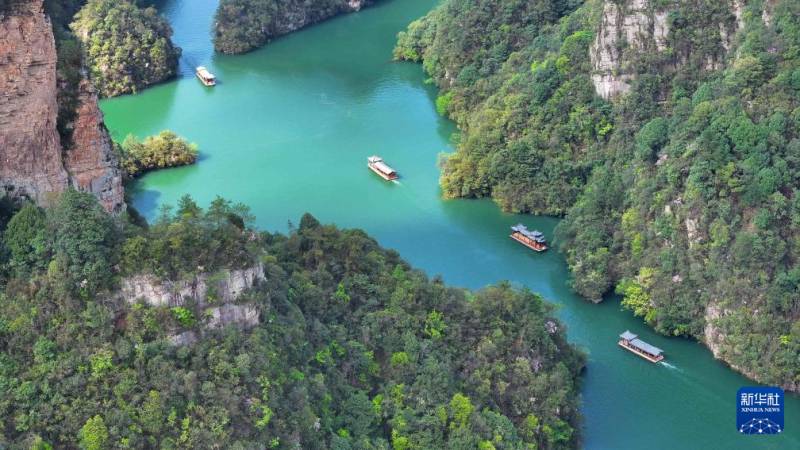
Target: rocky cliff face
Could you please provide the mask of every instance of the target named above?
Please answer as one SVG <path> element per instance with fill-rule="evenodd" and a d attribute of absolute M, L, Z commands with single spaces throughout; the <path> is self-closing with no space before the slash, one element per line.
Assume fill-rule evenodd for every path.
<path fill-rule="evenodd" d="M 108 212 L 118 212 L 124 209 L 123 190 L 117 162 L 91 86 L 84 82 L 81 89 L 81 103 L 76 123 L 73 147 L 64 152 L 57 129 L 58 113 L 56 67 L 57 55 L 51 24 L 43 9 L 43 0 L 31 0 L 17 5 L 10 14 L 0 17 L 0 186 L 7 195 L 14 197 L 27 197 L 42 205 L 48 205 L 57 194 L 72 186 L 97 195 Z"/>
<path fill-rule="evenodd" d="M 129 304 L 141 300 L 152 306 L 183 306 L 188 299 L 201 306 L 212 302 L 222 304 L 234 302 L 244 291 L 251 288 L 264 279 L 264 269 L 262 265 L 258 264 L 249 268 L 238 270 L 227 270 L 217 274 L 203 273 L 187 279 L 178 281 L 162 280 L 150 274 L 133 276 L 123 280 L 121 290 L 123 297 Z"/>
<path fill-rule="evenodd" d="M 594 71 L 592 78 L 598 94 L 606 99 L 629 92 L 632 75 L 628 66 L 630 58 L 626 58 L 626 53 L 632 52 L 663 51 L 666 47 L 666 40 L 668 33 L 667 12 L 654 10 L 651 6 L 649 0 L 634 0 L 619 3 L 606 0 L 603 6 L 602 19 L 591 50 L 592 64 Z"/>
<path fill-rule="evenodd" d="M 243 293 L 265 279 L 263 265 L 258 264 L 249 268 L 238 270 L 228 270 L 215 274 L 203 273 L 186 280 L 176 281 L 163 281 L 151 275 L 140 275 L 124 279 L 122 283 L 121 293 L 122 299 L 129 303 L 141 301 L 155 307 L 168 307 L 183 306 L 190 302 L 202 309 L 213 303 L 213 307 L 204 310 L 208 318 L 207 327 L 218 328 L 231 324 L 246 327 L 257 325 L 259 321 L 259 311 L 252 305 L 239 305 L 233 304 Z"/>
<path fill-rule="evenodd" d="M 85 79 L 80 82 L 79 99 L 79 105 L 73 131 L 71 147 L 66 152 L 65 166 L 70 178 L 71 185 L 79 190 L 94 193 L 107 211 L 114 213 L 121 212 L 125 207 L 123 196 L 122 173 L 113 150 L 111 139 L 104 124 L 102 113 L 99 108 L 97 92 L 89 81 Z"/>
<path fill-rule="evenodd" d="M 40 203 L 46 204 L 54 194 L 63 191 L 68 185 L 68 177 L 62 162 L 60 140 L 56 126 L 58 110 L 56 99 L 57 94 L 56 77 L 56 49 L 50 21 L 44 13 L 41 0 L 18 6 L 11 14 L 4 17 L 0 16 L 0 186 L 11 196 L 27 195 Z"/>
<path fill-rule="evenodd" d="M 274 22 L 275 28 L 272 35 L 277 36 L 290 33 L 307 26 L 340 14 L 359 11 L 363 7 L 372 3 L 372 0 L 347 0 L 342 2 L 341 7 L 337 9 L 333 9 L 329 12 L 317 13 L 313 10 L 313 2 L 311 9 L 306 2 L 293 2 L 291 1 L 283 3 L 284 9 L 280 15 L 280 19 Z"/>
<path fill-rule="evenodd" d="M 598 95 L 608 99 L 627 93 L 636 74 L 635 63 L 644 55 L 652 59 L 654 55 L 659 56 L 666 70 L 672 70 L 687 63 L 696 51 L 689 43 L 671 39 L 668 15 L 682 7 L 682 0 L 667 2 L 651 0 L 605 0 L 600 21 L 590 53 L 594 73 L 592 77 Z M 703 70 L 715 70 L 721 68 L 726 54 L 738 29 L 742 27 L 742 5 L 740 0 L 729 0 L 717 5 L 728 13 L 714 15 L 713 23 L 703 24 L 702 33 L 706 34 L 705 42 L 709 46 L 703 50 Z"/>

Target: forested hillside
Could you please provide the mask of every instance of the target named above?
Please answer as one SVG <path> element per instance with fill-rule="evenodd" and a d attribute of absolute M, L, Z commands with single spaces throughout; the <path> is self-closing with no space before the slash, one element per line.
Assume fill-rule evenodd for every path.
<path fill-rule="evenodd" d="M 552 308 L 532 293 L 501 285 L 474 292 L 450 288 L 410 267 L 395 252 L 382 249 L 361 231 L 324 226 L 307 214 L 289 235 L 254 232 L 247 209 L 219 199 L 203 210 L 187 197 L 148 226 L 133 217 L 108 216 L 91 195 L 69 191 L 49 210 L 27 205 L 15 212 L 6 204 L 2 210 L 2 290 L 0 294 L 0 448 L 258 448 L 413 449 L 417 448 L 544 449 L 573 448 L 578 445 L 577 381 L 584 357 L 565 341 L 563 326 L 552 317 Z"/>
<path fill-rule="evenodd" d="M 421 62 L 441 90 L 436 108 L 455 119 L 462 131 L 456 153 L 443 157 L 441 185 L 447 197 L 493 197 L 505 210 L 566 215 L 556 234 L 575 276 L 575 290 L 595 301 L 613 289 L 624 296 L 623 304 L 662 333 L 694 337 L 705 341 L 718 356 L 754 379 L 800 390 L 800 276 L 798 265 L 800 226 L 800 178 L 800 4 L 797 0 L 731 1 L 682 0 L 668 1 L 447 1 L 399 35 L 396 58 Z"/>
<path fill-rule="evenodd" d="M 174 46 L 171 40 L 172 30 L 170 26 L 152 6 L 140 8 L 139 3 L 145 4 L 151 2 L 124 0 L 89 0 L 77 14 L 71 27 L 81 42 L 89 71 L 93 82 L 102 96 L 107 97 L 136 92 L 150 85 L 169 79 L 176 74 L 180 48 Z"/>
<path fill-rule="evenodd" d="M 375 0 L 317 0 L 313 1 L 291 0 L 220 0 L 215 19 L 215 34 L 214 43 L 216 50 L 225 53 L 243 53 L 262 46 L 271 39 L 346 12 L 358 11 L 363 7 L 372 4 Z"/>

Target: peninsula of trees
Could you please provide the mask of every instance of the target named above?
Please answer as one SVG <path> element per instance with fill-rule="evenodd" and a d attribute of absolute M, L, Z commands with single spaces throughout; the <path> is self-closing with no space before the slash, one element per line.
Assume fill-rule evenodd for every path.
<path fill-rule="evenodd" d="M 197 145 L 190 142 L 171 131 L 165 130 L 157 135 L 140 140 L 130 134 L 120 145 L 116 145 L 121 167 L 129 178 L 133 178 L 152 170 L 189 165 L 195 163 L 198 154 Z"/>

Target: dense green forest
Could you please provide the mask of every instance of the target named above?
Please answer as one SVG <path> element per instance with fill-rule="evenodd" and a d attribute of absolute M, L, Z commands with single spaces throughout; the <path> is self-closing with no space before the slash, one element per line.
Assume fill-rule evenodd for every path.
<path fill-rule="evenodd" d="M 181 50 L 171 42 L 172 28 L 151 5 L 143 8 L 138 5 L 150 2 L 134 2 L 127 0 L 89 0 L 77 14 L 71 27 L 75 34 L 81 42 L 86 61 L 92 80 L 102 96 L 107 97 L 136 92 L 148 86 L 168 79 L 175 76 Z"/>
<path fill-rule="evenodd" d="M 352 11 L 355 3 L 360 6 L 370 4 L 374 0 L 317 0 L 313 1 L 295 0 L 221 0 L 215 18 L 215 32 L 214 43 L 216 50 L 225 53 L 243 53 L 262 46 L 271 39 L 344 12 Z"/>
<path fill-rule="evenodd" d="M 2 208 L 2 290 L 0 294 L 0 448 L 246 448 L 421 449 L 425 448 L 538 449 L 575 448 L 578 443 L 577 383 L 584 357 L 566 342 L 563 327 L 552 315 L 552 307 L 532 293 L 501 285 L 474 292 L 446 287 L 439 279 L 429 279 L 360 231 L 324 226 L 307 214 L 288 236 L 254 231 L 247 208 L 218 199 L 204 210 L 186 196 L 175 209 L 165 208 L 150 227 L 132 215 L 116 218 L 106 214 L 91 195 L 69 191 L 49 210 L 27 204 L 17 211 Z M 210 328 L 208 307 L 220 306 L 212 295 L 204 306 L 187 299 L 182 305 L 155 306 L 118 295 L 121 280 L 142 273 L 174 281 L 200 274 L 256 266 L 263 267 L 265 280 L 235 300 L 256 307 L 261 320 L 255 327 Z M 173 336 L 190 331 L 200 338 L 191 344 L 175 345 Z"/>
<path fill-rule="evenodd" d="M 459 151 L 443 160 L 442 189 L 447 197 L 480 197 L 492 195 L 507 210 L 561 215 L 576 199 L 600 156 L 599 148 L 610 132 L 610 106 L 595 96 L 589 76 L 590 66 L 587 54 L 593 35 L 590 29 L 590 17 L 586 11 L 577 12 L 557 23 L 572 2 L 538 1 L 448 1 L 400 34 L 394 57 L 423 62 L 425 69 L 443 90 L 436 103 L 437 109 L 453 118 L 464 132 L 459 143 Z"/>
<path fill-rule="evenodd" d="M 505 210 L 566 216 L 557 231 L 557 241 L 575 276 L 574 289 L 592 300 L 614 290 L 624 297 L 623 304 L 664 334 L 701 338 L 722 358 L 754 379 L 800 390 L 800 273 L 798 269 L 800 226 L 800 44 L 799 0 L 738 2 L 694 1 L 642 2 L 644 10 L 635 11 L 635 2 L 545 0 L 531 1 L 448 0 L 399 35 L 395 58 L 421 62 L 441 91 L 436 108 L 456 120 L 461 130 L 456 153 L 443 156 L 441 185 L 447 197 L 493 197 Z M 601 75 L 599 62 L 604 51 L 620 55 L 609 74 L 628 83 L 630 92 L 605 100 L 596 93 L 592 77 Z M 644 32 L 615 42 L 609 51 L 596 43 L 616 30 L 602 18 L 605 8 L 641 22 Z M 659 21 L 668 30 L 657 38 L 652 24 Z"/>
<path fill-rule="evenodd" d="M 191 143 L 169 130 L 165 130 L 157 135 L 140 140 L 134 136 L 130 135 L 119 145 L 115 145 L 120 161 L 120 165 L 130 179 L 151 170 L 192 164 L 196 161 L 198 153 L 196 144 Z"/>

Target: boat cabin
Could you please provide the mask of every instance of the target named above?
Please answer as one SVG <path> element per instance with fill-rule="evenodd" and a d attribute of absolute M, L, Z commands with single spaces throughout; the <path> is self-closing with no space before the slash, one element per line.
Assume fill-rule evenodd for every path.
<path fill-rule="evenodd" d="M 662 350 L 643 341 L 635 334 L 627 330 L 620 335 L 619 345 L 647 360 L 655 363 L 664 359 L 663 352 Z"/>
<path fill-rule="evenodd" d="M 522 224 L 519 224 L 511 227 L 512 233 L 510 237 L 531 249 L 538 252 L 542 252 L 548 250 L 547 242 L 543 234 L 536 230 L 528 230 L 526 226 Z"/>
<path fill-rule="evenodd" d="M 216 77 L 211 73 L 203 66 L 196 67 L 196 74 L 198 78 L 205 86 L 216 86 Z"/>
<path fill-rule="evenodd" d="M 368 159 L 368 167 L 374 172 L 386 180 L 389 181 L 395 180 L 399 178 L 399 176 L 396 171 L 386 164 L 381 157 L 377 156 L 370 156 Z"/>

